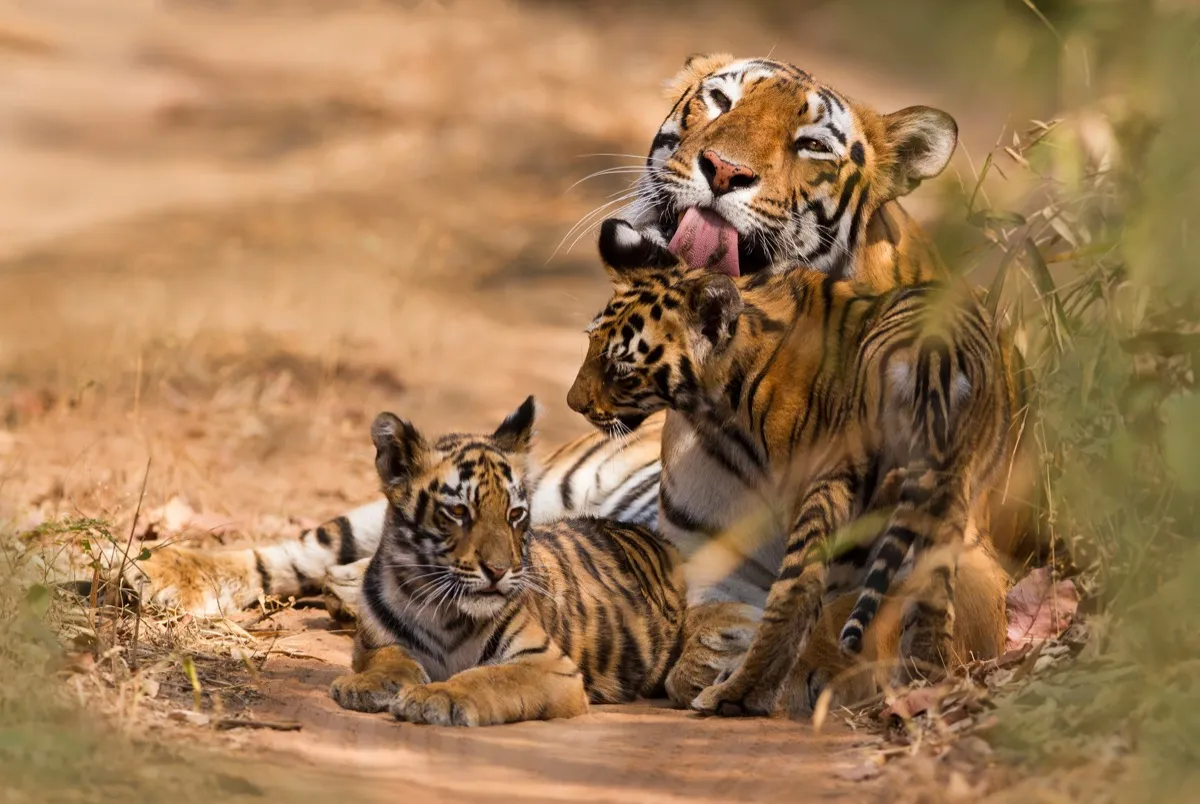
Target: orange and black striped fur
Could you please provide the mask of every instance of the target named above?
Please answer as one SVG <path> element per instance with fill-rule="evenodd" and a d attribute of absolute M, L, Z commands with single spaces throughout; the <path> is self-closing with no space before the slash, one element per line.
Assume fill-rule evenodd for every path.
<path fill-rule="evenodd" d="M 779 541 L 783 549 L 757 631 L 738 669 L 691 701 L 699 711 L 729 715 L 772 712 L 828 596 L 850 585 L 863 589 L 840 637 L 847 653 L 861 652 L 864 633 L 911 547 L 930 570 L 901 622 L 899 682 L 921 669 L 947 666 L 954 629 L 956 565 L 968 535 L 969 515 L 1007 462 L 1006 447 L 1015 411 L 1002 344 L 993 318 L 972 294 L 949 283 L 928 283 L 882 293 L 800 266 L 781 276 L 763 274 L 737 279 L 705 271 L 687 271 L 672 254 L 623 221 L 609 220 L 602 227 L 599 245 L 616 293 L 591 326 L 588 356 L 568 396 L 569 405 L 600 427 L 667 407 L 683 416 L 723 471 L 724 482 L 765 511 L 755 527 L 767 541 Z M 875 529 L 861 546 L 834 543 L 838 532 L 891 501 L 896 503 L 880 536 Z M 730 508 L 710 514 L 741 517 L 745 512 Z"/>
<path fill-rule="evenodd" d="M 672 547 L 645 528 L 592 518 L 567 519 L 545 527 L 530 527 L 527 473 L 535 410 L 532 396 L 491 435 L 448 435 L 429 442 L 411 425 L 385 412 L 372 425 L 377 467 L 388 505 L 382 540 L 364 575 L 352 674 L 335 680 L 330 693 L 341 706 L 366 712 L 388 709 L 400 720 L 445 725 L 485 725 L 583 714 L 590 702 L 617 703 L 660 692 L 668 666 L 677 651 L 685 601 L 680 561 Z"/>

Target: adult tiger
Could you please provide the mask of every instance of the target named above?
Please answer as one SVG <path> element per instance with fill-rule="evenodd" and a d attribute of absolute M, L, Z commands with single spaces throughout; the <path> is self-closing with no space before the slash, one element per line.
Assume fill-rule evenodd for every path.
<path fill-rule="evenodd" d="M 796 261 L 882 289 L 943 276 L 945 271 L 931 244 L 896 200 L 945 168 L 958 138 L 954 121 L 943 112 L 918 106 L 883 116 L 791 65 L 767 59 L 735 60 L 726 54 L 691 58 L 667 90 L 672 109 L 654 138 L 634 203 L 620 214 L 657 242 L 670 244 L 689 261 L 729 272 L 783 271 Z M 657 414 L 621 443 L 591 433 L 549 456 L 536 483 L 530 511 L 535 522 L 586 512 L 633 522 L 655 522 L 656 503 L 686 517 L 695 495 L 720 494 L 722 489 L 704 485 L 714 467 L 682 422 Z M 303 535 L 298 541 L 247 551 L 216 553 L 165 549 L 157 552 L 139 570 L 151 598 L 195 610 L 212 611 L 251 604 L 262 592 L 286 595 L 315 590 L 331 567 L 354 564 L 343 574 L 359 573 L 378 544 L 386 507 L 373 502 Z M 754 604 L 760 603 L 775 568 L 750 558 L 726 585 L 742 587 L 726 596 L 752 605 L 709 606 L 689 613 L 689 646 L 674 676 L 673 699 L 684 704 L 741 654 L 755 625 Z M 1027 529 L 1024 512 L 1012 516 L 1008 508 L 988 510 L 993 538 L 1004 552 L 1011 552 Z M 682 477 L 696 480 L 685 495 L 677 483 Z M 661 445 L 666 490 L 659 495 Z"/>

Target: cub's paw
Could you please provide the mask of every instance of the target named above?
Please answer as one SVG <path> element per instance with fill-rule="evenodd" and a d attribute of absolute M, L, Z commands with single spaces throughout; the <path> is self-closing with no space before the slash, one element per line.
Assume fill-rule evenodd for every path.
<path fill-rule="evenodd" d="M 744 651 L 736 652 L 695 651 L 690 655 L 681 656 L 669 673 L 665 681 L 665 689 L 670 700 L 680 707 L 687 708 L 702 691 L 730 677 L 739 666 L 744 656 Z"/>
<path fill-rule="evenodd" d="M 767 717 L 774 711 L 779 696 L 777 690 L 765 690 L 750 682 L 746 674 L 739 669 L 732 674 L 727 680 L 713 685 L 702 691 L 691 703 L 691 708 L 702 714 L 726 717 Z"/>
<path fill-rule="evenodd" d="M 330 694 L 334 701 L 343 708 L 355 711 L 373 713 L 385 711 L 405 686 L 402 682 L 386 674 L 374 670 L 362 673 L 350 674 L 335 679 L 331 685 Z"/>
<path fill-rule="evenodd" d="M 666 691 L 671 701 L 680 707 L 687 708 L 702 691 L 729 678 L 741 664 L 752 640 L 756 625 L 751 621 L 739 622 L 735 621 L 716 628 L 707 628 L 699 631 L 693 640 L 689 641 L 677 662 L 668 674 L 665 684 Z"/>
<path fill-rule="evenodd" d="M 446 683 L 432 683 L 425 685 L 407 688 L 391 703 L 390 711 L 397 720 L 410 723 L 446 726 L 472 726 L 491 725 L 494 721 L 486 716 L 471 698 Z"/>

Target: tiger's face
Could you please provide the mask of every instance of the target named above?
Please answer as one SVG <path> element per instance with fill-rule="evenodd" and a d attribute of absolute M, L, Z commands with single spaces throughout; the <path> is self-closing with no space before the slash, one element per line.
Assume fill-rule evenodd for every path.
<path fill-rule="evenodd" d="M 601 256 L 613 285 L 613 296 L 588 327 L 589 343 L 587 355 L 569 392 L 567 405 L 612 437 L 636 428 L 648 415 L 664 408 L 686 410 L 701 397 L 700 374 L 711 355 L 726 345 L 735 332 L 743 305 L 740 294 L 731 277 L 702 271 L 692 271 L 675 256 L 625 221 L 610 218 L 602 224 L 599 242 Z"/>
<path fill-rule="evenodd" d="M 645 172 L 636 185 L 637 199 L 619 215 L 696 268 L 704 267 L 735 276 L 762 271 L 782 272 L 797 262 L 826 273 L 849 276 L 869 220 L 882 204 L 905 194 L 946 168 L 957 141 L 957 125 L 948 114 L 928 107 L 912 107 L 884 115 L 851 100 L 792 65 L 765 59 L 735 60 L 727 55 L 693 57 L 670 86 L 673 108 L 652 142 Z"/>
<path fill-rule="evenodd" d="M 413 598 L 434 605 L 444 601 L 475 617 L 489 617 L 501 609 L 505 601 L 518 595 L 528 583 L 527 536 L 530 521 L 527 489 L 528 459 L 537 407 L 531 396 L 490 435 L 446 435 L 430 443 L 410 424 L 389 413 L 381 413 L 372 425 L 372 438 L 376 448 L 376 466 L 389 507 L 385 538 L 390 538 L 394 567 L 420 589 Z"/>

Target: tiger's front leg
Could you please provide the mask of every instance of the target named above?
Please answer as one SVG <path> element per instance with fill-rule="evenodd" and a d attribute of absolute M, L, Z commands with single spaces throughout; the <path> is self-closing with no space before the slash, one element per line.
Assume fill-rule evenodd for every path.
<path fill-rule="evenodd" d="M 801 502 L 779 575 L 771 588 L 761 622 L 743 662 L 727 680 L 707 688 L 694 699 L 691 706 L 701 713 L 725 716 L 768 716 L 775 710 L 786 682 L 820 616 L 826 581 L 826 568 L 823 551 L 832 533 L 849 521 L 854 500 L 847 475 L 834 472 L 815 482 Z"/>
<path fill-rule="evenodd" d="M 330 690 L 331 697 L 344 708 L 362 712 L 380 712 L 385 710 L 402 689 L 428 683 L 430 679 L 425 669 L 400 646 L 395 644 L 372 648 L 366 648 L 361 632 L 356 640 L 352 664 L 354 673 L 339 677 L 333 681 Z"/>
<path fill-rule="evenodd" d="M 666 693 L 672 702 L 683 708 L 687 708 L 700 692 L 709 687 L 722 675 L 729 676 L 743 659 L 756 631 L 761 613 L 757 608 L 745 604 L 729 602 L 712 602 L 692 606 L 686 612 L 681 653 L 665 680 Z"/>
<path fill-rule="evenodd" d="M 581 671 L 536 622 L 529 621 L 510 641 L 495 663 L 467 669 L 442 682 L 430 683 L 403 689 L 391 704 L 390 711 L 396 719 L 411 723 L 450 726 L 487 726 L 522 721 L 573 717 L 587 712 L 588 700 Z"/>

